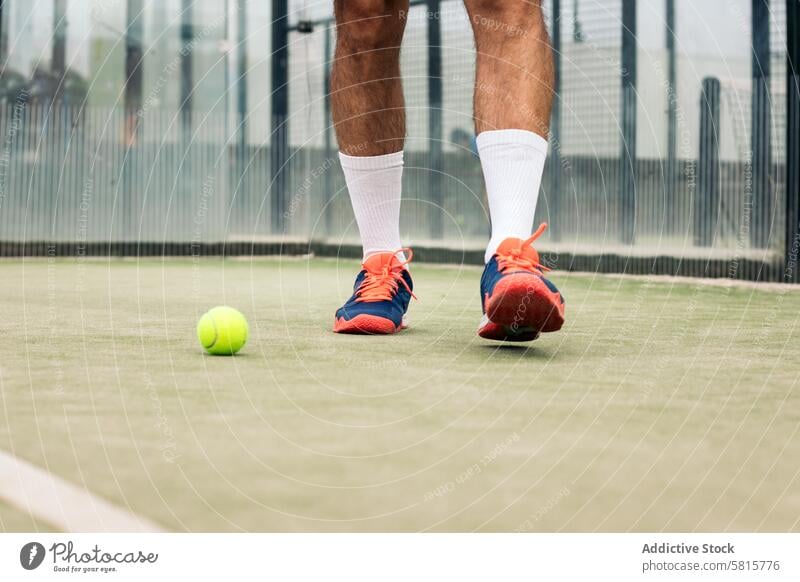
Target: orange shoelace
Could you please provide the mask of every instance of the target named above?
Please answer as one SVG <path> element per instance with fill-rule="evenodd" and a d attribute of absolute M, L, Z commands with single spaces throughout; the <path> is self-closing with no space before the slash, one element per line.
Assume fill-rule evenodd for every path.
<path fill-rule="evenodd" d="M 499 270 L 503 272 L 509 269 L 519 269 L 529 271 L 535 271 L 544 272 L 552 270 L 540 263 L 538 253 L 535 249 L 529 248 L 545 231 L 548 227 L 548 223 L 542 223 L 530 237 L 521 242 L 519 246 L 501 254 L 497 253 Z"/>
<path fill-rule="evenodd" d="M 412 249 L 404 248 L 393 252 L 393 256 L 402 251 L 407 256 L 406 260 L 395 263 L 393 267 L 386 265 L 378 272 L 374 272 L 367 269 L 365 277 L 356 291 L 357 302 L 377 302 L 386 300 L 390 301 L 396 293 L 401 283 L 415 300 L 416 297 L 402 275 L 405 266 L 411 262 L 413 255 Z"/>

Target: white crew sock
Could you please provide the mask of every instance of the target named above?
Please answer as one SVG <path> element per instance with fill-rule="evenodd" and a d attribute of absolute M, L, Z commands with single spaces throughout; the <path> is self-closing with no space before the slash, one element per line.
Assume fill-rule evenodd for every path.
<path fill-rule="evenodd" d="M 476 140 L 486 185 L 491 221 L 491 237 L 486 251 L 485 262 L 489 261 L 502 241 L 510 237 L 525 239 L 531 235 L 536 207 L 549 143 L 546 139 L 530 131 L 513 129 L 480 132 Z"/>
<path fill-rule="evenodd" d="M 384 155 L 359 157 L 339 153 L 340 159 L 361 239 L 365 258 L 371 254 L 384 251 L 395 251 L 401 248 L 399 228 L 403 164 L 403 151 Z"/>

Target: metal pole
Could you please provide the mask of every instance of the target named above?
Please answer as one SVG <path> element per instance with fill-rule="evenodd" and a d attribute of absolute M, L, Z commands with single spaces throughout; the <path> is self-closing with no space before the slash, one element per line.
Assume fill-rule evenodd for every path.
<path fill-rule="evenodd" d="M 66 48 L 67 28 L 68 24 L 66 18 L 66 4 L 67 0 L 54 0 L 54 21 L 51 69 L 57 80 L 57 87 L 53 98 L 56 99 L 60 94 L 63 89 L 63 83 L 66 70 Z"/>
<path fill-rule="evenodd" d="M 231 171 L 237 159 L 235 138 L 231 135 L 231 95 L 232 91 L 231 80 L 231 37 L 230 0 L 224 0 L 224 31 L 223 35 L 224 49 L 224 82 L 225 90 L 223 108 L 223 138 L 222 142 L 224 150 L 222 157 L 224 163 L 221 167 L 223 178 L 219 183 L 225 188 L 219 199 L 223 204 L 224 212 L 230 216 L 230 224 L 235 230 L 237 217 L 233 207 L 235 180 L 235 171 Z M 216 233 L 222 238 L 225 227 L 225 221 L 222 217 L 223 211 L 218 216 L 219 229 Z"/>
<path fill-rule="evenodd" d="M 288 194 L 288 168 L 286 167 L 288 158 L 288 133 L 286 125 L 288 118 L 288 0 L 272 0 L 271 103 L 271 155 L 272 227 L 274 232 L 281 232 L 285 227 L 284 213 L 286 212 Z"/>
<path fill-rule="evenodd" d="M 762 248 L 769 246 L 770 236 L 770 225 L 772 214 L 771 161 L 770 45 L 770 19 L 769 0 L 752 0 L 752 102 L 751 109 L 752 121 L 751 125 L 752 175 L 752 217 L 750 231 L 751 244 L 755 247 Z"/>
<path fill-rule="evenodd" d="M 179 192 L 178 209 L 187 208 L 193 198 L 193 194 L 200 190 L 195 185 L 195 180 L 192 170 L 192 149 L 191 145 L 192 125 L 193 62 L 193 16 L 192 11 L 193 0 L 182 0 L 181 26 L 180 31 L 181 39 L 180 62 L 180 98 L 181 138 L 179 153 L 182 160 L 182 165 L 178 176 Z"/>
<path fill-rule="evenodd" d="M 325 45 L 324 50 L 324 89 L 325 93 L 324 106 L 324 156 L 326 165 L 333 158 L 332 135 L 332 130 L 331 97 L 330 93 L 331 85 L 330 80 L 332 64 L 332 25 L 325 26 L 324 41 Z M 332 209 L 331 207 L 333 190 L 331 176 L 331 170 L 329 169 L 324 172 L 323 180 L 324 190 L 325 236 L 330 236 L 332 232 Z"/>
<path fill-rule="evenodd" d="M 441 239 L 443 235 L 444 192 L 445 184 L 444 176 L 443 135 L 442 110 L 443 104 L 441 35 L 440 0 L 428 0 L 427 4 L 428 16 L 427 20 L 428 46 L 428 85 L 429 117 L 428 121 L 429 147 L 431 178 L 430 182 L 431 196 L 431 212 L 430 235 L 432 239 Z"/>
<path fill-rule="evenodd" d="M 128 150 L 125 163 L 122 169 L 122 195 L 124 234 L 131 237 L 135 231 L 134 199 L 137 195 L 133 187 L 133 175 L 136 171 L 130 167 L 135 157 L 130 150 L 137 146 L 140 119 L 139 115 L 142 102 L 143 52 L 143 0 L 127 0 L 126 7 L 126 18 L 125 41 L 126 52 L 125 63 L 126 79 L 124 92 L 124 128 L 126 143 Z"/>
<path fill-rule="evenodd" d="M 666 202 L 665 207 L 666 211 L 665 222 L 669 225 L 676 225 L 675 212 L 677 190 L 677 139 L 676 135 L 677 125 L 676 44 L 675 0 L 666 0 L 666 44 L 668 63 L 668 87 L 667 154 L 666 177 Z"/>
<path fill-rule="evenodd" d="M 620 231 L 623 244 L 633 244 L 635 235 L 636 203 L 636 172 L 637 154 L 636 150 L 637 110 L 636 88 L 637 78 L 636 13 L 636 0 L 622 0 L 622 52 L 621 59 L 622 69 L 621 73 L 622 83 L 622 141 L 620 167 Z"/>
<path fill-rule="evenodd" d="M 800 273 L 798 273 L 798 253 L 800 249 L 800 4 L 795 0 L 787 0 L 787 91 L 786 175 L 784 281 L 791 283 L 800 283 Z"/>
<path fill-rule="evenodd" d="M 6 65 L 5 61 L 7 52 L 7 35 L 5 27 L 4 11 L 6 0 L 0 0 L 0 69 L 4 70 Z"/>
<path fill-rule="evenodd" d="M 702 85 L 700 120 L 698 172 L 698 192 L 695 198 L 694 217 L 694 245 L 707 247 L 713 244 L 719 213 L 719 181 L 720 177 L 719 166 L 719 139 L 720 81 L 715 78 L 704 78 Z"/>
<path fill-rule="evenodd" d="M 550 205 L 551 209 L 550 222 L 553 227 L 550 232 L 551 239 L 556 242 L 560 240 L 561 230 L 558 226 L 561 221 L 561 134 L 562 116 L 561 97 L 562 75 L 561 42 L 561 0 L 552 0 L 551 40 L 554 64 L 553 102 L 550 127 L 551 151 L 549 159 L 551 180 L 551 200 Z"/>
<path fill-rule="evenodd" d="M 239 155 L 243 157 L 247 140 L 247 74 L 248 70 L 247 53 L 247 0 L 238 0 L 237 5 L 237 66 L 237 86 L 238 90 L 237 95 L 237 109 L 239 125 Z"/>
<path fill-rule="evenodd" d="M 127 115 L 136 115 L 141 106 L 142 94 L 143 64 L 143 42 L 143 0 L 127 0 L 126 12 L 127 23 L 125 33 L 125 40 L 126 54 L 125 63 L 126 79 L 124 91 L 124 104 Z M 136 130 L 135 124 L 127 129 Z M 134 137 L 128 133 L 129 138 Z"/>
<path fill-rule="evenodd" d="M 236 215 L 242 220 L 241 224 L 247 224 L 246 207 L 248 193 L 245 183 L 248 135 L 247 122 L 248 93 L 247 24 L 247 0 L 236 0 L 236 23 L 237 33 L 236 56 L 237 65 L 236 76 L 236 104 L 237 138 L 235 142 L 233 177 L 231 181 L 232 187 L 238 184 L 240 189 L 236 194 L 233 204 L 236 209 Z"/>
<path fill-rule="evenodd" d="M 191 131 L 192 98 L 193 84 L 193 31 L 192 8 L 193 0 L 182 0 L 181 29 L 180 28 L 181 37 L 180 68 L 181 73 L 180 86 L 180 107 L 183 133 L 187 144 Z"/>
<path fill-rule="evenodd" d="M 223 26 L 224 30 L 223 34 L 224 58 L 223 64 L 225 92 L 224 97 L 224 121 L 223 125 L 224 129 L 224 139 L 225 147 L 227 150 L 231 139 L 229 123 L 230 119 L 230 103 L 231 83 L 230 60 L 231 56 L 230 45 L 230 0 L 224 0 L 224 15 Z"/>
<path fill-rule="evenodd" d="M 573 6 L 572 4 L 573 14 L 573 43 L 580 43 L 584 41 L 581 22 L 579 16 L 579 0 L 573 0 Z"/>

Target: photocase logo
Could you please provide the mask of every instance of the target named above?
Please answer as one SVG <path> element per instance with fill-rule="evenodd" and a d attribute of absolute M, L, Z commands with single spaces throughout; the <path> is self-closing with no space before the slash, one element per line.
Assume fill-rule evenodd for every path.
<path fill-rule="evenodd" d="M 23 568 L 27 570 L 33 570 L 40 566 L 44 559 L 46 552 L 44 546 L 37 542 L 30 542 L 23 546 L 20 552 L 20 562 Z"/>

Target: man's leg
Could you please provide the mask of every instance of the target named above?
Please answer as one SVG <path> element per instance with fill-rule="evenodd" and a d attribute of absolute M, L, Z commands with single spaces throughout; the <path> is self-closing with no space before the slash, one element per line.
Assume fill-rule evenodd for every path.
<path fill-rule="evenodd" d="M 485 257 L 487 265 L 482 281 L 484 317 L 478 333 L 485 338 L 524 341 L 535 339 L 541 331 L 556 331 L 563 324 L 563 298 L 553 285 L 543 277 L 538 254 L 530 245 L 542 232 L 541 228 L 531 237 L 534 216 L 547 152 L 547 140 L 553 93 L 553 56 L 539 0 L 464 0 L 476 39 L 477 61 L 474 112 L 478 148 L 485 179 L 490 212 L 492 233 Z"/>
<path fill-rule="evenodd" d="M 335 0 L 337 40 L 331 83 L 332 114 L 340 149 L 340 157 L 366 256 L 381 251 L 395 251 L 400 248 L 399 220 L 405 122 L 404 102 L 400 76 L 400 50 L 408 9 L 408 0 Z"/>
<path fill-rule="evenodd" d="M 340 158 L 362 243 L 364 256 L 363 268 L 357 277 L 353 296 L 335 313 L 334 332 L 381 334 L 397 332 L 405 326 L 404 317 L 412 292 L 412 283 L 403 254 L 398 252 L 401 246 L 399 230 L 405 125 L 404 103 L 400 75 L 400 50 L 408 9 L 408 0 L 335 0 L 337 43 L 331 82 L 332 113 L 340 149 Z"/>
<path fill-rule="evenodd" d="M 527 238 L 531 233 L 547 148 L 547 140 L 553 93 L 553 56 L 539 0 L 465 0 L 476 42 L 477 64 L 474 109 L 477 143 L 485 177 L 492 224 L 492 235 L 486 255 L 487 261 L 502 241 L 508 237 Z"/>

